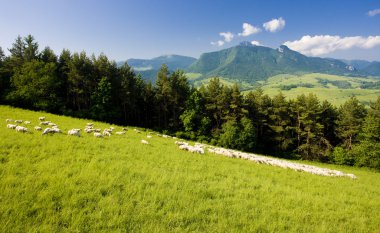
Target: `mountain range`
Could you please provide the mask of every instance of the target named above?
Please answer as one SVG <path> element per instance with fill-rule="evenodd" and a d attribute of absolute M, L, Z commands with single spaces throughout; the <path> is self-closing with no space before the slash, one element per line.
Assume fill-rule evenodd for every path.
<path fill-rule="evenodd" d="M 244 42 L 236 46 L 218 51 L 202 54 L 199 59 L 185 56 L 175 55 L 168 55 L 150 59 L 131 59 L 127 60 L 128 64 L 133 67 L 136 73 L 140 73 L 144 79 L 154 81 L 157 73 L 162 64 L 167 64 L 170 70 L 182 69 L 189 73 L 196 73 L 199 78 L 216 77 L 221 77 L 240 82 L 254 83 L 279 74 L 292 74 L 319 73 L 358 77 L 375 76 L 380 76 L 380 62 L 372 62 L 360 60 L 341 60 L 329 58 L 309 57 L 290 49 L 283 44 L 277 49 L 261 46 L 256 46 L 248 42 Z"/>

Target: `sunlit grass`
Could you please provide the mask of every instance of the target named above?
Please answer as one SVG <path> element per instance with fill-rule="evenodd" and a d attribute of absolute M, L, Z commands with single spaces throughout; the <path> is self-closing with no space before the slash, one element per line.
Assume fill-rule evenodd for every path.
<path fill-rule="evenodd" d="M 197 155 L 178 150 L 173 139 L 161 138 L 154 134 L 152 139 L 146 139 L 147 131 L 142 131 L 141 135 L 128 128 L 126 135 L 114 135 L 109 138 L 100 139 L 83 133 L 80 138 L 64 135 L 42 135 L 38 132 L 23 134 L 6 128 L 5 118 L 32 120 L 29 130 L 38 123 L 38 117 L 43 115 L 66 131 L 72 128 L 82 128 L 90 121 L 0 106 L 0 123 L 2 127 L 0 131 L 0 232 L 191 232 L 380 232 L 380 174 L 370 170 L 340 166 L 312 163 L 315 165 L 332 168 L 357 175 L 358 179 L 324 177 L 258 164 L 243 160 L 226 158 L 211 154 Z M 110 125 L 95 121 L 95 127 L 104 129 Z M 149 140 L 150 144 L 145 146 L 140 143 L 141 139 Z M 114 126 L 119 131 L 122 126 Z"/>

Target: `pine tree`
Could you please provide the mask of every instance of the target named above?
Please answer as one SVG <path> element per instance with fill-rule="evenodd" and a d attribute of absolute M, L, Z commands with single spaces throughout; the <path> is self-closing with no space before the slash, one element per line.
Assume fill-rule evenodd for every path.
<path fill-rule="evenodd" d="M 24 42 L 25 47 L 24 52 L 24 60 L 27 61 L 31 61 L 38 58 L 39 53 L 38 48 L 38 43 L 37 43 L 32 35 L 29 35 L 24 38 Z"/>
<path fill-rule="evenodd" d="M 160 69 L 157 75 L 156 86 L 156 95 L 157 105 L 156 110 L 158 118 L 158 127 L 161 128 L 165 128 L 165 130 L 168 126 L 169 112 L 169 105 L 171 89 L 169 78 L 170 73 L 166 64 L 163 64 Z"/>
<path fill-rule="evenodd" d="M 350 150 L 355 142 L 358 134 L 362 126 L 363 120 L 366 114 L 366 111 L 363 105 L 359 103 L 356 97 L 352 97 L 344 103 L 339 109 L 339 113 L 337 123 L 337 131 L 338 135 L 343 141 L 343 145 L 346 149 Z"/>
<path fill-rule="evenodd" d="M 272 101 L 272 106 L 268 110 L 269 121 L 268 124 L 272 135 L 270 139 L 274 142 L 274 146 L 276 153 L 280 154 L 288 151 L 292 148 L 294 141 L 293 135 L 294 133 L 294 128 L 292 122 L 290 107 L 289 102 L 286 100 L 284 95 L 281 92 L 275 96 Z"/>

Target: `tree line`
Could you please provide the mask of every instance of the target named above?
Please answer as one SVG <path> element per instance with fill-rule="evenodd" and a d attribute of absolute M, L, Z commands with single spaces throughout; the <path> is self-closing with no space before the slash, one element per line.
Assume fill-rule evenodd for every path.
<path fill-rule="evenodd" d="M 380 97 L 367 108 L 359 102 L 356 97 L 352 97 L 338 108 L 327 101 L 321 102 L 315 94 L 301 95 L 289 101 L 280 91 L 275 97 L 268 97 L 260 88 L 243 95 L 237 84 L 230 86 L 225 85 L 217 78 L 212 78 L 208 84 L 196 88 L 189 84 L 184 72 L 180 70 L 171 72 L 165 64 L 160 69 L 155 83 L 147 82 L 126 63 L 119 67 L 114 61 L 110 61 L 105 54 L 88 56 L 85 52 L 73 53 L 64 49 L 58 57 L 48 46 L 39 52 L 39 46 L 32 35 L 23 38 L 19 36 L 9 50 L 10 55 L 6 57 L 0 46 L 0 103 L 35 110 L 41 110 L 49 112 L 125 125 L 131 125 L 153 129 L 181 137 L 239 150 L 271 155 L 278 157 L 321 161 L 349 165 L 364 166 L 380 169 Z"/>

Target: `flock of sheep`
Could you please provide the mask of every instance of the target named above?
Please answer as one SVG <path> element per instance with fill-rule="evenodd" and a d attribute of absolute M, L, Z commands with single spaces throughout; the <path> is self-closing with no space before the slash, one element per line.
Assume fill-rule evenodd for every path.
<path fill-rule="evenodd" d="M 322 168 L 315 166 L 296 163 L 284 160 L 277 159 L 264 156 L 260 156 L 255 154 L 217 147 L 210 146 L 205 144 L 197 143 L 193 146 L 189 145 L 189 143 L 182 141 L 176 141 L 175 144 L 177 144 L 180 149 L 195 153 L 204 154 L 205 149 L 207 149 L 209 153 L 212 153 L 232 158 L 238 158 L 252 161 L 257 163 L 280 167 L 290 169 L 297 171 L 307 172 L 313 174 L 325 176 L 336 176 L 340 177 L 345 176 L 355 179 L 358 178 L 353 174 L 347 174 L 337 170 Z"/>
<path fill-rule="evenodd" d="M 34 131 L 42 131 L 42 135 L 61 133 L 63 132 L 58 126 L 58 125 L 50 121 L 46 121 L 44 116 L 38 118 L 39 122 L 39 125 L 34 127 Z M 110 127 L 103 130 L 99 128 L 94 128 L 94 123 L 87 123 L 84 128 L 84 132 L 88 133 L 93 133 L 93 136 L 97 138 L 102 138 L 106 136 L 109 137 L 113 134 L 114 127 Z M 6 119 L 7 124 L 7 128 L 14 129 L 18 132 L 26 133 L 30 131 L 28 129 L 26 126 L 22 126 L 21 124 L 28 125 L 32 123 L 30 121 L 18 120 Z M 78 128 L 75 128 L 68 130 L 67 135 L 76 136 L 80 137 L 81 135 L 80 133 L 82 130 Z M 125 134 L 127 130 L 126 128 L 122 128 L 123 130 L 115 132 L 116 135 L 121 135 Z M 149 142 L 143 139 L 141 142 L 143 144 L 149 144 Z M 142 132 L 134 128 L 135 132 L 140 133 Z M 147 138 L 152 138 L 152 136 L 148 134 Z M 45 129 L 41 128 L 46 125 Z"/>
<path fill-rule="evenodd" d="M 346 174 L 340 171 L 317 167 L 316 166 L 301 164 L 268 157 L 223 148 L 210 146 L 205 144 L 197 143 L 193 146 L 184 141 L 175 141 L 175 144 L 182 150 L 188 151 L 193 153 L 204 154 L 206 148 L 208 152 L 232 158 L 239 158 L 256 162 L 257 163 L 266 164 L 279 167 L 291 169 L 293 170 L 307 172 L 313 174 L 325 176 L 346 176 L 356 180 L 356 176 L 352 174 Z M 42 135 L 60 133 L 63 131 L 54 123 L 50 121 L 46 121 L 44 116 L 37 119 L 40 121 L 39 126 L 34 127 L 34 131 L 42 131 Z M 114 131 L 114 127 L 105 128 L 103 131 L 99 128 L 94 128 L 94 123 L 87 123 L 84 128 L 84 132 L 88 133 L 93 133 L 93 136 L 97 138 L 110 137 Z M 28 125 L 32 123 L 29 121 L 6 119 L 7 124 L 7 128 L 14 129 L 18 132 L 22 132 L 24 133 L 28 132 L 28 128 L 19 124 Z M 77 136 L 80 137 L 81 129 L 75 128 L 68 131 L 67 135 Z M 121 135 L 125 134 L 127 130 L 126 128 L 122 128 L 122 130 L 114 133 L 117 135 Z M 165 135 L 156 134 L 161 137 L 177 139 L 178 138 Z M 147 139 L 152 139 L 152 132 L 148 132 Z M 141 144 L 150 144 L 147 140 L 142 139 Z M 141 133 L 141 130 L 133 129 L 137 133 Z M 44 130 L 41 126 L 47 126 Z"/>

